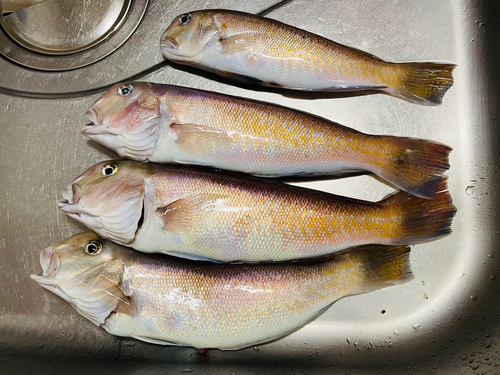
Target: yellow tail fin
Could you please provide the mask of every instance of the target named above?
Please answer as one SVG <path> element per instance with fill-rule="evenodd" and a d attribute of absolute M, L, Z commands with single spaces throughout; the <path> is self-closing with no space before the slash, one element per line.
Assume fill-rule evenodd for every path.
<path fill-rule="evenodd" d="M 367 245 L 355 248 L 349 251 L 348 255 L 353 261 L 362 265 L 361 271 L 362 273 L 361 292 L 365 292 L 403 283 L 412 279 L 413 275 L 411 269 L 409 257 L 410 255 L 410 248 L 406 246 Z"/>
<path fill-rule="evenodd" d="M 443 97 L 447 91 L 453 85 L 453 79 L 452 72 L 455 67 L 455 64 L 447 64 L 426 62 L 420 63 L 406 63 L 398 64 L 402 73 L 400 83 L 394 87 L 387 90 L 393 95 L 412 102 L 427 105 L 436 105 L 441 104 Z"/>
<path fill-rule="evenodd" d="M 447 189 L 447 178 L 443 177 L 436 190 L 437 192 L 433 199 L 425 199 L 413 196 L 405 192 L 399 192 L 388 197 L 382 202 L 390 210 L 399 217 L 397 233 L 391 240 L 392 244 L 397 245 L 408 245 L 431 241 L 445 236 L 451 233 L 451 224 L 457 208 L 453 205 L 452 199 Z"/>
<path fill-rule="evenodd" d="M 415 196 L 428 199 L 434 198 L 444 172 L 450 168 L 448 157 L 451 148 L 447 146 L 433 142 L 419 139 L 400 137 L 385 136 L 382 138 L 390 143 L 392 151 L 387 159 L 387 163 L 378 174 L 387 181 L 389 181 L 397 187 Z"/>

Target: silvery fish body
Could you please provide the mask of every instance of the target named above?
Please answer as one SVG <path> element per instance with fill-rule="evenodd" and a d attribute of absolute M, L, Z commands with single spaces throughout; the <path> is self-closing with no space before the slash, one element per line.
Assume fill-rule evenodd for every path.
<path fill-rule="evenodd" d="M 115 151 L 121 156 L 141 161 L 168 163 L 195 164 L 264 176 L 276 176 L 337 173 L 347 171 L 362 171 L 371 172 L 413 195 L 425 198 L 433 198 L 443 174 L 449 167 L 448 161 L 449 147 L 429 141 L 404 137 L 382 136 L 365 134 L 319 117 L 272 104 L 226 95 L 182 87 L 141 82 L 131 82 L 113 86 L 94 103 L 86 113 L 92 122 L 84 127 L 83 134 Z"/>
<path fill-rule="evenodd" d="M 453 84 L 452 71 L 455 65 L 430 62 L 402 63 L 391 63 L 359 50 L 344 46 L 322 37 L 272 19 L 235 11 L 214 9 L 189 12 L 175 18 L 162 36 L 160 43 L 162 52 L 166 58 L 177 63 L 189 65 L 211 71 L 228 78 L 260 85 L 307 91 L 380 91 L 413 102 L 430 105 L 440 104 L 445 93 Z"/>
<path fill-rule="evenodd" d="M 322 313 L 335 301 L 345 296 L 366 292 L 405 282 L 412 278 L 409 262 L 409 248 L 403 246 L 389 247 L 383 246 L 363 247 L 321 263 L 228 265 L 194 262 L 158 255 L 145 255 L 104 240 L 94 233 L 82 233 L 42 250 L 40 260 L 43 271 L 30 277 L 41 285 L 70 303 L 78 312 L 113 335 L 131 337 L 156 344 L 189 346 L 200 348 L 238 349 L 276 339 L 300 328 Z"/>
<path fill-rule="evenodd" d="M 379 202 L 369 202 L 341 197 L 314 190 L 306 189 L 272 181 L 232 174 L 176 165 L 163 165 L 122 160 L 98 163 L 69 184 L 63 192 L 64 201 L 58 206 L 65 212 L 105 238 L 140 251 L 164 253 L 188 258 L 230 262 L 278 261 L 318 257 L 364 244 L 400 245 L 419 243 L 442 237 L 450 233 L 450 225 L 455 211 L 444 178 L 434 199 L 418 198 L 401 191 Z"/>

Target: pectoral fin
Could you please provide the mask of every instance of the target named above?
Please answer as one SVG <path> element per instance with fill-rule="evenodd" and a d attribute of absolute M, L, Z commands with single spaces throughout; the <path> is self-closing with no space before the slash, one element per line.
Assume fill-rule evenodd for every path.
<path fill-rule="evenodd" d="M 208 206 L 217 201 L 217 196 L 206 194 L 204 195 L 194 195 L 179 199 L 163 207 L 157 208 L 157 212 L 161 215 L 164 223 L 164 230 L 171 232 L 183 232 L 190 228 L 197 219 L 201 213 L 205 211 Z"/>
<path fill-rule="evenodd" d="M 115 299 L 116 307 L 114 311 L 126 314 L 133 316 L 135 313 L 135 306 L 133 301 L 130 297 L 126 296 L 120 287 L 108 279 L 101 275 L 99 283 L 103 285 L 103 288 L 107 294 L 109 296 Z"/>
<path fill-rule="evenodd" d="M 222 37 L 218 40 L 221 46 L 221 53 L 237 53 L 247 51 L 251 49 L 251 45 L 246 38 L 245 34 L 237 34 L 227 37 Z"/>
<path fill-rule="evenodd" d="M 176 143 L 187 153 L 199 155 L 211 154 L 222 148 L 229 148 L 234 142 L 228 134 L 219 129 L 203 125 L 189 124 L 171 124 L 171 130 L 176 136 Z"/>

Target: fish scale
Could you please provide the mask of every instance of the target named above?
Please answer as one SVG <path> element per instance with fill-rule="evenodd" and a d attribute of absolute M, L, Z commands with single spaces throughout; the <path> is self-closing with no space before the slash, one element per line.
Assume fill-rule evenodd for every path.
<path fill-rule="evenodd" d="M 323 37 L 294 27 L 275 20 L 246 13 L 220 9 L 189 12 L 175 18 L 162 36 L 160 43 L 162 52 L 166 58 L 177 63 L 185 64 L 210 71 L 231 79 L 248 83 L 306 91 L 374 91 L 383 92 L 416 103 L 428 105 L 440 104 L 444 95 L 453 83 L 452 71 L 455 65 L 430 62 L 416 63 L 391 63 L 365 52 L 336 43 Z"/>
<path fill-rule="evenodd" d="M 87 115 L 96 123 L 85 126 L 83 132 L 93 139 L 113 149 L 123 156 L 134 159 L 165 163 L 198 164 L 263 176 L 281 176 L 307 174 L 331 174 L 348 171 L 361 171 L 372 172 L 405 191 L 424 198 L 433 198 L 443 173 L 449 168 L 448 159 L 449 147 L 429 141 L 402 137 L 380 136 L 365 134 L 319 117 L 272 104 L 182 87 L 135 82 L 116 85 L 92 105 Z M 130 93 L 125 96 L 119 95 L 123 86 Z"/>
<path fill-rule="evenodd" d="M 43 270 L 39 275 L 31 275 L 32 279 L 69 302 L 81 314 L 114 335 L 131 337 L 158 344 L 186 345 L 201 348 L 237 349 L 277 339 L 303 326 L 316 317 L 339 298 L 400 284 L 412 279 L 409 261 L 409 248 L 402 246 L 368 246 L 357 248 L 323 262 L 301 263 L 223 265 L 188 261 L 167 257 L 141 254 L 100 238 L 94 233 L 81 233 L 41 251 L 40 260 Z M 97 251 L 91 256 L 85 251 L 90 240 Z"/>
<path fill-rule="evenodd" d="M 77 220 L 104 237 L 144 252 L 159 252 L 183 257 L 228 262 L 280 261 L 324 256 L 356 246 L 372 243 L 390 245 L 422 243 L 448 235 L 455 210 L 447 188 L 446 179 L 442 180 L 433 199 L 418 198 L 403 192 L 396 193 L 379 202 L 369 202 L 342 197 L 272 181 L 215 171 L 183 166 L 151 164 L 122 160 L 100 163 L 86 171 L 64 190 L 60 208 Z M 112 175 L 102 174 L 107 167 L 115 171 Z M 106 194 L 114 190 L 116 194 Z"/>

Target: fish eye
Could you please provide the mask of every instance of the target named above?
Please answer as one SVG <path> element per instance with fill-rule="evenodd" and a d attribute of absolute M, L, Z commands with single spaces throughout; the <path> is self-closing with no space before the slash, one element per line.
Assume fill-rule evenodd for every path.
<path fill-rule="evenodd" d="M 101 171 L 104 176 L 110 176 L 116 174 L 118 171 L 118 167 L 116 164 L 112 163 L 111 163 L 103 166 Z"/>
<path fill-rule="evenodd" d="M 125 85 L 121 85 L 118 89 L 118 94 L 121 96 L 127 96 L 132 93 L 133 89 L 132 85 L 128 84 L 123 84 Z"/>
<path fill-rule="evenodd" d="M 180 22 L 183 26 L 184 25 L 190 22 L 192 18 L 191 14 L 189 12 L 188 14 L 184 14 L 179 17 Z"/>
<path fill-rule="evenodd" d="M 102 242 L 97 240 L 92 240 L 87 243 L 85 247 L 85 253 L 86 253 L 93 256 L 101 253 L 103 246 Z"/>

